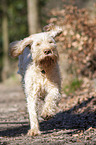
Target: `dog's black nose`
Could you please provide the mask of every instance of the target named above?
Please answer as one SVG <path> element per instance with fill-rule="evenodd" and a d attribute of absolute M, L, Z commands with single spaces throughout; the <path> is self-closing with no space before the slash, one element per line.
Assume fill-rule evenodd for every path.
<path fill-rule="evenodd" d="M 51 54 L 53 52 L 49 49 L 47 49 L 43 51 L 45 55 Z"/>

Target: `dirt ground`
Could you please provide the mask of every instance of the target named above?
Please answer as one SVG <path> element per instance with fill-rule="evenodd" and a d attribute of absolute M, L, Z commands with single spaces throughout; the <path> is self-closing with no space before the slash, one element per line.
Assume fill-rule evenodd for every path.
<path fill-rule="evenodd" d="M 29 123 L 25 97 L 21 87 L 18 83 L 14 85 L 8 85 L 0 84 L 0 145 L 52 145 L 82 145 L 96 145 L 96 92 L 92 89 L 92 85 L 88 82 L 85 84 L 91 89 L 86 89 L 83 83 L 82 88 L 83 91 L 77 91 L 77 94 L 68 96 L 62 94 L 62 98 L 59 104 L 59 107 L 61 111 L 58 113 L 52 118 L 48 120 L 42 120 L 40 117 L 40 129 L 42 133 L 40 136 L 30 137 L 27 136 L 27 132 L 29 128 Z"/>

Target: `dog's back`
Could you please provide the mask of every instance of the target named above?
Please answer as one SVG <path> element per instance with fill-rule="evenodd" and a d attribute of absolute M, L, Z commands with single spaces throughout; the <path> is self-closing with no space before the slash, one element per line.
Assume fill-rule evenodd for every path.
<path fill-rule="evenodd" d="M 18 67 L 18 72 L 17 73 L 21 75 L 23 78 L 25 73 L 25 72 L 29 63 L 30 63 L 31 60 L 32 62 L 32 57 L 30 52 L 29 47 L 26 47 L 21 55 L 18 56 L 19 60 Z"/>

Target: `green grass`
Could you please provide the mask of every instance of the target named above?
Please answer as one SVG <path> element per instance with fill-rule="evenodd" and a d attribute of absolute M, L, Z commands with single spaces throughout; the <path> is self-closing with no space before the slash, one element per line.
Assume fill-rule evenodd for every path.
<path fill-rule="evenodd" d="M 83 81 L 78 79 L 79 78 L 74 78 L 68 85 L 64 86 L 64 90 L 63 88 L 65 94 L 67 95 L 74 94 L 77 89 L 79 89 L 82 84 Z"/>

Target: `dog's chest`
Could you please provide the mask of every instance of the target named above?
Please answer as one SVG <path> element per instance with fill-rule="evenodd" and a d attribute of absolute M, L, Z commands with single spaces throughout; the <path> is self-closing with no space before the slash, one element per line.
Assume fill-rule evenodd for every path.
<path fill-rule="evenodd" d="M 36 92 L 39 92 L 43 94 L 44 92 L 44 95 L 46 91 L 47 93 L 50 89 L 51 88 L 52 88 L 57 85 L 57 87 L 59 83 L 59 79 L 58 81 L 59 77 L 58 74 L 56 70 L 53 70 L 48 72 L 35 66 L 36 65 L 31 66 L 31 64 L 26 72 L 25 77 L 25 81 L 27 85 L 25 86 L 29 86 L 28 85 L 33 89 L 35 88 Z"/>
<path fill-rule="evenodd" d="M 49 81 L 48 80 L 46 76 L 46 72 L 43 70 L 38 69 L 38 67 L 36 67 L 33 65 L 34 66 L 29 66 L 28 70 L 26 72 L 26 79 L 30 81 L 31 84 L 32 82 L 32 84 L 37 86 L 38 87 L 42 88 L 42 89 L 47 85 L 45 84 Z"/>

